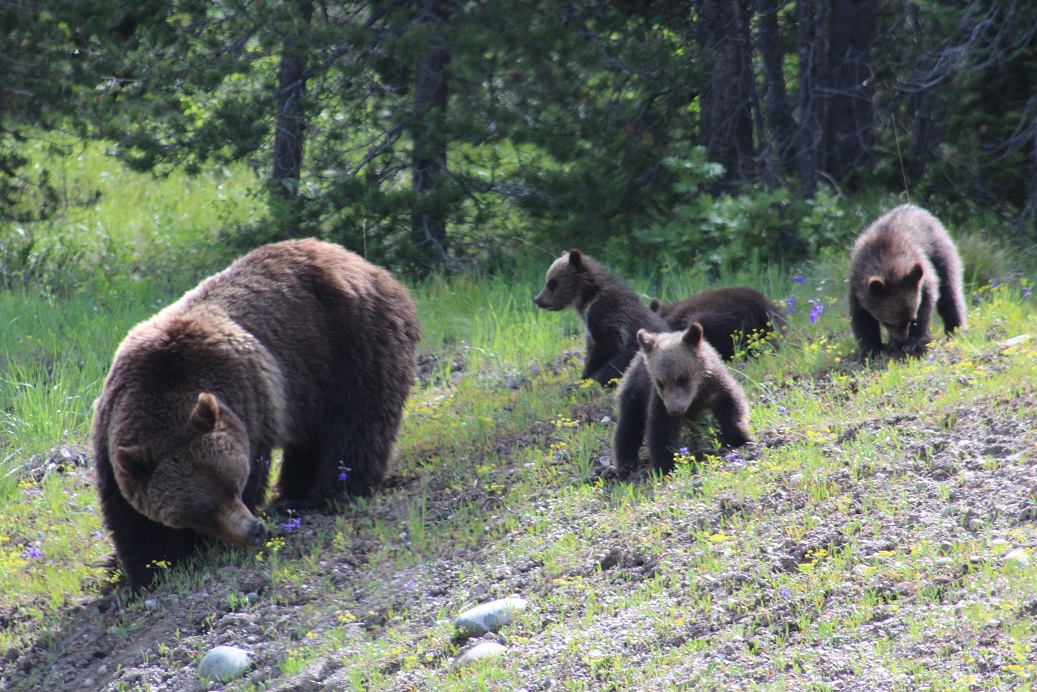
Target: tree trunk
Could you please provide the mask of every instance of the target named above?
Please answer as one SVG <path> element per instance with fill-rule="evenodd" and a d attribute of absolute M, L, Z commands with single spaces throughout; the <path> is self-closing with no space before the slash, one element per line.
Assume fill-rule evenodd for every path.
<path fill-rule="evenodd" d="M 824 132 L 824 169 L 837 180 L 842 180 L 871 159 L 874 136 L 873 111 L 873 76 L 869 60 L 870 49 L 876 33 L 876 0 L 827 0 L 829 5 L 828 79 L 826 117 Z"/>
<path fill-rule="evenodd" d="M 445 263 L 447 255 L 446 221 L 436 194 L 442 188 L 447 169 L 446 141 L 443 128 L 447 102 L 446 68 L 450 60 L 450 51 L 442 30 L 453 11 L 452 0 L 425 0 L 418 16 L 418 21 L 426 25 L 429 31 L 424 51 L 420 57 L 416 68 L 413 111 L 413 157 L 412 166 L 413 188 L 417 198 L 416 207 L 412 217 L 412 238 L 421 262 L 429 267 Z"/>
<path fill-rule="evenodd" d="M 824 102 L 819 96 L 823 91 L 822 68 L 825 63 L 825 49 L 828 43 L 827 0 L 798 0 L 796 8 L 797 16 L 797 52 L 799 64 L 799 72 L 797 102 L 797 115 L 796 158 L 804 196 L 811 197 L 815 194 L 822 163 L 822 150 L 824 114 Z"/>
<path fill-rule="evenodd" d="M 313 11 L 312 0 L 296 0 L 293 26 L 286 27 L 287 34 L 283 41 L 281 58 L 277 75 L 276 114 L 271 185 L 274 195 L 285 203 L 278 210 L 284 237 L 291 237 L 299 232 L 299 205 L 297 196 L 304 151 L 304 133 L 306 122 L 299 103 L 305 92 L 307 59 L 310 47 L 304 37 L 308 32 Z"/>
<path fill-rule="evenodd" d="M 750 103 L 750 88 L 753 77 L 750 45 L 748 0 L 702 0 L 698 7 L 700 43 L 714 58 L 710 84 L 701 97 L 702 135 L 710 160 L 723 164 L 725 172 L 721 187 L 732 187 L 733 183 L 751 181 L 754 176 L 754 165 L 753 129 Z"/>
<path fill-rule="evenodd" d="M 759 136 L 762 141 L 765 135 L 777 160 L 777 166 L 786 176 L 794 170 L 795 124 L 788 98 L 784 72 L 785 52 L 781 44 L 778 21 L 779 0 L 753 0 L 758 19 L 758 42 L 763 74 L 763 97 L 762 102 L 768 134 Z"/>

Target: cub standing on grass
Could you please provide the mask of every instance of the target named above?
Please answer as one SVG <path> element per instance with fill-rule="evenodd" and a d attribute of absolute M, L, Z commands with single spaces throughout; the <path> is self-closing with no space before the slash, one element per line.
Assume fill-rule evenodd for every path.
<path fill-rule="evenodd" d="M 621 382 L 617 394 L 618 420 L 614 438 L 614 463 L 617 474 L 627 476 L 637 464 L 641 444 L 647 433 L 647 442 L 653 467 L 664 473 L 674 468 L 674 456 L 683 422 L 709 412 L 719 425 L 723 444 L 734 448 L 753 440 L 748 425 L 749 406 L 744 393 L 725 366 L 714 348 L 704 340 L 702 326 L 696 321 L 686 331 L 655 334 L 642 330 L 636 335 L 641 349 Z"/>
<path fill-rule="evenodd" d="M 131 331 L 119 347 L 95 407 L 93 442 L 97 487 L 105 525 L 112 534 L 116 556 L 132 588 L 148 587 L 157 569 L 187 558 L 200 534 L 238 545 L 259 545 L 267 538 L 267 526 L 253 514 L 265 498 L 272 448 L 284 451 L 277 491 L 287 505 L 306 507 L 344 494 L 367 495 L 384 479 L 414 375 L 414 353 L 420 330 L 414 305 L 405 289 L 388 272 L 337 245 L 309 239 L 266 245 L 243 257 Z"/>
<path fill-rule="evenodd" d="M 912 205 L 903 205 L 882 216 L 860 234 L 853 247 L 850 266 L 849 306 L 852 330 L 858 343 L 860 358 L 877 355 L 883 348 L 880 325 L 888 331 L 889 349 L 905 352 L 923 351 L 929 340 L 929 325 L 934 304 L 943 321 L 946 334 L 967 326 L 962 283 L 962 265 L 956 246 L 941 223 L 927 211 Z"/>
<path fill-rule="evenodd" d="M 593 260 L 583 255 L 579 250 L 574 249 L 565 253 L 551 265 L 546 275 L 544 287 L 533 300 L 539 308 L 551 311 L 560 311 L 572 306 L 581 317 L 585 328 L 586 352 L 582 379 L 593 379 L 603 386 L 622 376 L 638 349 L 637 332 L 642 328 L 657 332 L 669 329 L 665 321 L 646 307 L 639 296 L 617 277 Z"/>
<path fill-rule="evenodd" d="M 748 337 L 771 340 L 785 330 L 788 324 L 780 308 L 758 291 L 744 287 L 730 287 L 706 291 L 669 305 L 660 303 L 656 298 L 651 301 L 650 309 L 660 315 L 673 330 L 684 330 L 694 322 L 698 322 L 702 325 L 704 337 L 717 351 L 724 360 L 732 360 L 736 353 L 735 349 L 738 342 L 745 344 Z"/>

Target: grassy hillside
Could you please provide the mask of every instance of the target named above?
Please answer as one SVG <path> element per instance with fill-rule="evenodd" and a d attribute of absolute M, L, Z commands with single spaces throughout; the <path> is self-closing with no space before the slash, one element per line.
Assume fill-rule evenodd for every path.
<path fill-rule="evenodd" d="M 266 516 L 274 535 L 263 549 L 235 550 L 213 545 L 189 567 L 165 574 L 147 600 L 129 599 L 90 564 L 112 549 L 99 524 L 86 444 L 92 402 L 116 344 L 128 328 L 191 284 L 195 277 L 112 273 L 110 283 L 57 294 L 26 290 L 0 293 L 0 459 L 5 463 L 0 530 L 0 689 L 203 690 L 195 674 L 202 653 L 221 643 L 250 649 L 255 663 L 223 690 L 730 690 L 918 690 L 1030 689 L 1037 670 L 1037 565 L 1034 403 L 1037 338 L 1034 309 L 1025 278 L 970 287 L 969 331 L 952 340 L 939 339 L 926 357 L 866 366 L 852 362 L 841 255 L 806 267 L 758 269 L 724 281 L 755 285 L 795 311 L 781 351 L 735 365 L 752 405 L 751 428 L 759 441 L 733 453 L 718 449 L 710 424 L 686 432 L 687 451 L 674 475 L 659 479 L 645 469 L 629 483 L 601 478 L 616 420 L 611 392 L 577 381 L 584 347 L 575 315 L 540 312 L 532 304 L 541 269 L 531 268 L 516 280 L 461 277 L 414 288 L 425 333 L 421 349 L 422 380 L 408 405 L 393 477 L 383 492 L 330 513 Z M 478 642 L 457 636 L 451 619 L 474 603 L 513 594 L 529 600 L 527 613 L 492 637 L 507 653 L 468 667 L 452 667 L 452 659 Z M 708 284 L 689 271 L 667 277 L 661 286 L 635 281 L 644 293 L 671 300 Z M 133 241 L 113 241 L 117 258 L 148 244 L 147 233 Z M 194 226 L 198 243 L 212 229 Z"/>

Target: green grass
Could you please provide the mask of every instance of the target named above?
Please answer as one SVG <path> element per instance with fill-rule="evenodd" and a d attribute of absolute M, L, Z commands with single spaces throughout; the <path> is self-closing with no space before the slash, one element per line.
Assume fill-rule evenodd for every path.
<path fill-rule="evenodd" d="M 790 331 L 777 352 L 735 364 L 752 406 L 750 425 L 760 442 L 731 455 L 716 450 L 714 426 L 698 425 L 683 438 L 690 449 L 671 476 L 620 483 L 599 479 L 601 459 L 610 457 L 615 414 L 611 393 L 577 381 L 584 338 L 574 314 L 540 312 L 531 303 L 549 259 L 510 278 L 462 276 L 414 287 L 424 331 L 422 354 L 435 367 L 407 404 L 394 487 L 295 531 L 278 531 L 261 550 L 204 550 L 191 568 L 170 570 L 154 592 L 160 602 L 205 603 L 212 615 L 177 621 L 136 663 L 158 662 L 170 672 L 194 665 L 222 620 L 231 615 L 277 611 L 261 638 L 289 641 L 260 679 L 246 678 L 225 688 L 257 691 L 309 677 L 332 662 L 341 689 L 520 689 L 554 680 L 558 689 L 831 689 L 835 679 L 862 689 L 1029 689 L 1035 674 L 1037 567 L 1008 568 L 1002 556 L 1015 547 L 1037 555 L 1034 523 L 1014 514 L 1031 498 L 1037 338 L 999 346 L 1011 337 L 1035 333 L 1035 310 L 1018 266 L 1003 284 L 970 286 L 969 330 L 950 340 L 938 338 L 927 357 L 869 365 L 856 364 L 845 311 L 844 259 L 835 253 L 811 265 L 762 268 L 724 280 L 758 287 L 780 303 L 795 297 Z M 88 443 L 91 409 L 116 345 L 129 327 L 177 296 L 213 263 L 200 249 L 165 244 L 164 234 L 104 206 L 77 222 L 111 235 L 112 258 L 141 257 L 138 268 L 113 266 L 100 274 L 86 255 L 81 259 L 94 283 L 63 292 L 26 288 L 0 293 L 0 612 L 10 624 L 0 630 L 0 656 L 34 646 L 54 656 L 84 622 L 77 609 L 105 592 L 104 573 L 87 565 L 112 549 L 101 527 L 89 473 L 76 462 Z M 503 632 L 509 654 L 459 671 L 448 663 L 465 647 L 449 624 L 478 584 L 496 598 L 516 591 L 530 600 L 530 611 Z M 147 182 L 116 172 L 127 199 L 168 212 L 158 227 L 186 226 L 184 245 L 216 237 L 203 209 L 176 217 L 179 181 Z M 120 609 L 104 626 L 117 651 L 129 651 L 154 622 L 140 602 L 119 595 Z M 709 286 L 699 273 L 675 270 L 660 279 L 634 281 L 639 291 L 671 300 Z M 155 276 L 155 266 L 182 263 L 183 273 Z M 243 597 L 262 582 L 261 611 Z M 144 683 L 117 681 L 111 689 L 148 689 Z"/>

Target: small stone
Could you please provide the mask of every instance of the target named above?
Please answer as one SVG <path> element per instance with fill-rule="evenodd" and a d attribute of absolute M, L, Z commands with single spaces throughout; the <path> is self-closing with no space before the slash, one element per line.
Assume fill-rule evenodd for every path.
<path fill-rule="evenodd" d="M 156 598 L 149 598 L 144 600 L 144 605 L 146 609 L 153 609 L 157 607 L 159 603 Z"/>
<path fill-rule="evenodd" d="M 97 670 L 98 675 L 105 676 L 108 672 L 108 666 L 105 664 L 100 665 Z"/>
<path fill-rule="evenodd" d="M 797 473 L 790 477 L 789 482 L 789 488 L 798 488 L 802 486 L 804 482 L 804 475 L 801 473 Z"/>
<path fill-rule="evenodd" d="M 495 632 L 502 627 L 511 623 L 514 614 L 526 612 L 527 600 L 516 597 L 509 597 L 484 603 L 461 614 L 454 621 L 454 626 L 472 637 L 480 636 L 488 632 Z"/>
<path fill-rule="evenodd" d="M 1032 336 L 1028 334 L 1023 334 L 1008 339 L 1004 341 L 999 344 L 1002 348 L 1006 348 L 1020 344 L 1025 342 L 1032 338 Z"/>
<path fill-rule="evenodd" d="M 1030 564 L 1030 558 L 1026 551 L 1022 549 L 1015 549 L 1004 555 L 1004 563 L 1006 567 L 1012 570 L 1022 570 L 1028 568 Z"/>
<path fill-rule="evenodd" d="M 607 424 L 611 422 L 611 418 L 610 417 L 606 415 L 599 422 L 602 424 Z"/>
<path fill-rule="evenodd" d="M 254 591 L 251 591 L 245 594 L 245 599 L 248 604 L 253 604 L 258 601 L 259 597 L 258 593 Z"/>
<path fill-rule="evenodd" d="M 944 540 L 946 541 L 942 541 L 939 547 L 939 553 L 943 555 L 947 555 L 951 553 L 953 549 L 953 545 L 951 542 Z"/>
<path fill-rule="evenodd" d="M 983 527 L 983 521 L 977 518 L 973 518 L 968 521 L 967 527 L 969 531 L 975 532 L 981 530 Z"/>
<path fill-rule="evenodd" d="M 96 680 L 92 677 L 88 677 L 82 682 L 86 688 L 92 688 L 96 685 Z"/>
<path fill-rule="evenodd" d="M 481 584 L 477 584 L 469 591 L 469 596 L 472 600 L 481 601 L 485 599 L 488 594 L 486 587 Z"/>
<path fill-rule="evenodd" d="M 935 566 L 942 569 L 947 567 L 952 564 L 952 560 L 947 557 L 939 557 L 935 562 Z"/>
<path fill-rule="evenodd" d="M 217 646 L 204 656 L 199 666 L 199 677 L 203 680 L 216 680 L 222 682 L 226 682 L 238 677 L 246 671 L 251 663 L 249 653 L 242 649 L 231 646 Z"/>
<path fill-rule="evenodd" d="M 474 663 L 475 661 L 500 655 L 506 652 L 506 648 L 499 643 L 487 641 L 479 644 L 469 650 L 457 658 L 453 663 L 453 667 L 468 665 Z"/>

